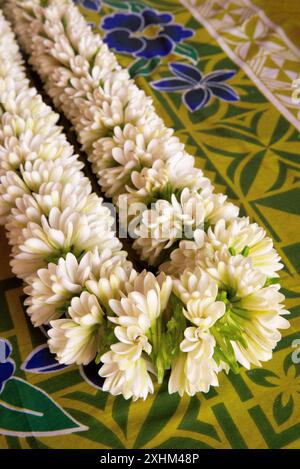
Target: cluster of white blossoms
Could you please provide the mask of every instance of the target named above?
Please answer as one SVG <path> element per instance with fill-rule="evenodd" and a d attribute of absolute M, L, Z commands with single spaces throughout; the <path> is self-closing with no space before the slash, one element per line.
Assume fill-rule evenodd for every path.
<path fill-rule="evenodd" d="M 222 218 L 226 220 L 237 216 L 238 208 L 226 200 L 226 196 L 213 193 L 214 189 L 210 182 L 195 165 L 195 158 L 186 152 L 184 146 L 174 134 L 173 129 L 167 128 L 156 112 L 151 98 L 138 88 L 125 69 L 121 68 L 114 55 L 102 41 L 99 35 L 93 33 L 71 0 L 48 0 L 46 8 L 40 0 L 28 0 L 24 2 L 9 0 L 16 19 L 16 29 L 22 43 L 30 55 L 30 61 L 43 80 L 47 91 L 56 105 L 72 123 L 83 149 L 87 154 L 102 190 L 119 207 L 120 219 L 135 239 L 133 246 L 142 259 L 153 265 L 159 265 L 174 247 L 177 241 L 184 238 L 193 239 L 195 231 L 204 229 Z M 133 221 L 132 229 L 128 227 L 128 221 Z"/>
<path fill-rule="evenodd" d="M 134 399 L 145 398 L 154 391 L 153 379 L 161 383 L 166 373 L 170 373 L 168 392 L 193 395 L 218 385 L 218 373 L 222 370 L 238 372 L 240 366 L 257 366 L 269 359 L 281 336 L 279 330 L 289 327 L 279 284 L 280 259 L 265 231 L 247 218 L 239 217 L 239 210 L 221 194 L 215 194 L 212 185 L 195 166 L 194 159 L 158 116 L 149 97 L 137 87 L 98 35 L 93 33 L 71 0 L 9 0 L 7 11 L 14 20 L 17 33 L 55 104 L 71 122 L 107 197 L 112 198 L 120 213 L 126 207 L 124 220 L 134 226 L 134 246 L 144 261 L 159 266 L 160 275 L 134 269 L 113 233 L 111 215 L 91 189 L 89 182 L 81 172 L 82 166 L 56 124 L 57 118 L 26 81 L 15 43 L 10 31 L 5 42 L 0 35 L 0 58 L 5 57 L 0 66 L 0 90 L 4 98 L 1 105 L 0 154 L 0 216 L 7 229 L 13 256 L 12 265 L 14 272 L 26 282 L 28 312 L 34 325 L 50 324 L 49 347 L 60 363 L 82 365 L 96 359 L 106 392 Z"/>
<path fill-rule="evenodd" d="M 0 87 L 1 91 L 0 120 L 0 221 L 6 228 L 12 256 L 11 264 L 13 271 L 25 284 L 27 311 L 34 326 L 49 325 L 49 347 L 61 364 L 88 364 L 98 356 L 102 356 L 118 339 L 125 340 L 110 317 L 113 311 L 109 302 L 119 300 L 130 292 L 130 297 L 143 293 L 149 302 L 149 321 L 153 321 L 153 287 L 163 309 L 167 301 L 166 282 L 169 290 L 173 287 L 171 279 L 159 281 L 166 276 L 161 273 L 157 282 L 149 273 L 143 281 L 137 274 L 112 229 L 114 220 L 109 209 L 92 190 L 90 183 L 81 170 L 83 166 L 60 128 L 56 124 L 59 118 L 30 85 L 13 33 L 0 10 Z M 146 387 L 136 388 L 137 376 L 129 367 L 127 373 L 132 373 L 132 384 L 127 384 L 125 394 L 134 398 L 147 395 Z M 123 327 L 124 333 L 135 343 L 137 333 Z M 143 368 L 142 350 L 135 367 Z M 125 355 L 120 363 L 120 374 L 124 373 Z M 107 364 L 107 353 L 103 360 Z"/>

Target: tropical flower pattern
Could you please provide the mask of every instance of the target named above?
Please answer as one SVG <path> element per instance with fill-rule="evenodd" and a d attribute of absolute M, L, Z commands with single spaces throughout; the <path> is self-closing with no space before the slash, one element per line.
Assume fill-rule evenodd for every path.
<path fill-rule="evenodd" d="M 82 425 L 61 407 L 46 393 L 41 389 L 14 375 L 16 368 L 15 361 L 10 357 L 13 350 L 10 342 L 6 339 L 0 337 L 0 434 L 17 437 L 18 436 L 22 437 L 26 436 L 31 437 L 37 434 L 40 436 L 50 436 L 56 434 L 67 434 L 89 430 L 86 426 Z M 30 355 L 22 367 L 24 370 L 39 373 L 59 371 L 61 367 L 54 358 L 44 346 L 39 346 Z"/>
<path fill-rule="evenodd" d="M 185 91 L 181 99 L 190 112 L 194 112 L 206 106 L 213 97 L 230 102 L 238 101 L 239 97 L 234 89 L 224 82 L 232 78 L 236 74 L 236 70 L 217 70 L 205 75 L 196 67 L 192 65 L 179 62 L 169 64 L 169 67 L 174 76 L 165 78 L 151 83 L 152 87 L 160 91 L 176 92 L 177 91 Z"/>
<path fill-rule="evenodd" d="M 275 420 L 278 425 L 281 425 L 290 419 L 295 408 L 299 408 L 300 402 L 300 364 L 293 361 L 292 354 L 289 353 L 284 360 L 281 368 L 277 368 L 275 372 L 269 369 L 262 369 L 256 368 L 246 372 L 248 376 L 256 385 L 276 390 L 275 396 L 273 402 L 273 415 Z"/>
<path fill-rule="evenodd" d="M 104 17 L 102 24 L 102 29 L 107 31 L 104 40 L 110 48 L 116 51 L 148 59 L 159 57 L 166 57 L 172 52 L 174 45 L 183 41 L 193 35 L 193 31 L 173 22 L 173 15 L 169 13 L 158 13 L 152 9 L 146 9 L 139 13 L 116 13 Z"/>
<path fill-rule="evenodd" d="M 101 8 L 101 0 L 73 0 L 74 4 L 80 6 L 81 6 L 87 9 L 95 12 L 99 12 Z"/>

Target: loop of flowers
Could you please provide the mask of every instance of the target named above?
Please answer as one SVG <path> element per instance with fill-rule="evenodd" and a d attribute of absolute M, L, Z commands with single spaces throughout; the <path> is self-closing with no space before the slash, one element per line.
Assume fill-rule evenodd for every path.
<path fill-rule="evenodd" d="M 121 394 L 126 398 L 145 398 L 153 389 L 152 375 L 160 382 L 170 369 L 169 392 L 189 393 L 206 392 L 218 383 L 217 375 L 221 369 L 238 371 L 240 364 L 248 368 L 270 358 L 274 347 L 281 337 L 279 329 L 288 327 L 283 306 L 284 296 L 279 292 L 278 271 L 282 266 L 272 243 L 263 229 L 238 216 L 238 209 L 221 194 L 214 194 L 211 184 L 194 165 L 194 159 L 155 113 L 151 99 L 139 90 L 98 35 L 93 34 L 78 11 L 69 0 L 48 0 L 46 8 L 37 0 L 10 0 L 8 4 L 15 19 L 17 32 L 49 94 L 74 125 L 80 142 L 87 153 L 104 191 L 121 208 L 123 203 L 146 202 L 146 209 L 137 223 L 135 247 L 149 263 L 160 264 L 161 273 L 158 277 L 146 272 L 137 274 L 105 222 L 109 214 L 101 215 L 103 207 L 84 180 L 68 169 L 60 172 L 57 158 L 79 163 L 69 150 L 61 151 L 60 146 L 67 145 L 45 107 L 37 116 L 46 121 L 45 128 L 32 121 L 23 123 L 24 117 L 14 111 L 23 100 L 13 94 L 16 86 L 26 93 L 26 119 L 35 119 L 37 106 L 27 84 L 13 86 L 13 93 L 5 82 L 3 95 L 8 102 L 2 119 L 7 149 L 1 153 L 1 207 L 13 247 L 13 266 L 15 273 L 27 281 L 28 311 L 34 324 L 51 323 L 49 346 L 61 363 L 87 363 L 93 359 L 103 363 L 99 374 L 105 378 L 104 389 L 115 395 Z M 36 137 L 25 133 L 29 130 L 38 129 Z M 81 180 L 68 187 L 77 176 Z M 16 76 L 22 74 L 15 64 Z M 57 148 L 51 150 L 53 140 Z"/>
<path fill-rule="evenodd" d="M 25 282 L 25 287 L 27 311 L 34 325 L 50 324 L 48 346 L 62 364 L 88 364 L 115 341 L 114 328 L 108 317 L 112 311 L 109 307 L 109 301 L 120 299 L 122 293 L 134 289 L 134 282 L 141 278 L 133 268 L 112 229 L 114 221 L 108 208 L 96 194 L 92 193 L 91 184 L 82 171 L 83 166 L 60 128 L 56 124 L 59 118 L 42 100 L 35 89 L 30 87 L 16 42 L 8 24 L 0 11 L 0 83 L 1 95 L 0 118 L 0 204 L 1 224 L 5 225 L 12 250 L 11 265 L 14 273 Z M 3 378 L 0 384 L 0 389 L 13 372 L 14 367 L 9 357 L 9 351 L 6 347 L 0 361 Z M 129 395 L 138 398 L 140 394 L 134 391 Z M 161 274 L 162 293 L 165 276 Z M 157 282 L 152 274 L 146 274 L 151 276 L 152 282 Z"/>

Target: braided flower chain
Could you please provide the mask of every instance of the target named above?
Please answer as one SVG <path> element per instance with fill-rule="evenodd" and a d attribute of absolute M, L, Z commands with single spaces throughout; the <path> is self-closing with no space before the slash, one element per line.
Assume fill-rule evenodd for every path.
<path fill-rule="evenodd" d="M 29 84 L 18 48 L 10 28 L 0 10 L 0 91 L 1 95 L 0 120 L 0 205 L 1 223 L 5 225 L 12 250 L 11 265 L 14 273 L 25 282 L 27 311 L 34 325 L 50 324 L 49 337 L 50 349 L 61 363 L 87 364 L 104 353 L 117 338 L 135 340 L 140 329 L 133 325 L 127 329 L 117 326 L 107 316 L 113 314 L 108 302 L 116 301 L 130 293 L 151 300 L 151 315 L 159 314 L 166 307 L 172 286 L 172 280 L 161 273 L 156 280 L 155 275 L 145 272 L 139 274 L 133 269 L 112 229 L 114 221 L 109 210 L 98 196 L 91 191 L 91 184 L 81 171 L 83 165 L 78 159 L 62 131 L 56 124 L 58 117 Z M 149 359 L 140 355 L 124 371 L 117 362 L 113 371 L 110 365 L 102 367 L 102 374 L 108 376 L 103 388 L 118 394 L 122 393 L 127 398 L 146 397 L 149 391 L 153 392 L 153 385 L 148 370 L 154 370 Z M 145 335 L 138 338 L 139 347 L 149 355 L 152 347 Z M 111 383 L 113 373 L 123 375 L 119 384 Z M 152 318 L 145 315 L 143 329 L 146 333 Z M 142 381 L 137 380 L 137 369 Z"/>
<path fill-rule="evenodd" d="M 78 343 L 84 343 L 87 350 L 92 342 L 83 328 L 89 327 L 98 333 L 92 354 L 84 356 L 89 361 L 94 358 L 96 349 L 103 364 L 99 374 L 106 378 L 104 388 L 114 394 L 122 394 L 127 398 L 145 397 L 153 390 L 152 375 L 161 382 L 166 370 L 171 370 L 169 392 L 189 393 L 206 392 L 218 383 L 217 374 L 222 369 L 238 371 L 240 364 L 248 368 L 271 358 L 273 349 L 281 336 L 279 329 L 288 327 L 283 304 L 284 296 L 279 292 L 278 271 L 282 265 L 271 240 L 257 224 L 251 224 L 248 218 L 238 218 L 238 209 L 221 194 L 214 194 L 212 185 L 194 165 L 194 158 L 186 153 L 184 147 L 156 114 L 151 99 L 136 86 L 98 35 L 93 33 L 71 1 L 8 0 L 8 5 L 16 23 L 16 31 L 55 104 L 73 124 L 79 140 L 87 154 L 106 196 L 112 198 L 121 213 L 125 205 L 125 222 L 133 223 L 136 239 L 134 246 L 145 261 L 158 266 L 162 272 L 157 278 L 146 272 L 138 275 L 126 260 L 117 253 L 117 268 L 109 258 L 109 268 L 102 268 L 107 263 L 98 255 L 94 272 L 94 262 L 71 246 L 73 265 L 66 266 L 69 254 L 64 250 L 44 257 L 50 264 L 29 281 L 29 314 L 40 318 L 45 305 L 50 304 L 56 315 L 63 314 L 69 301 L 67 318 L 51 320 L 50 347 L 62 363 L 82 362 Z M 76 290 L 62 299 L 59 294 L 74 280 L 68 278 L 69 272 L 80 277 L 76 284 L 85 284 L 81 296 L 72 298 Z M 95 310 L 93 300 L 102 307 L 102 316 L 108 315 L 108 324 L 117 325 L 112 331 L 89 318 Z M 139 217 L 131 208 L 136 205 L 144 207 Z M 87 238 L 89 253 L 96 246 Z M 74 334 L 70 320 L 80 326 Z M 79 197 L 74 207 L 80 206 L 83 200 Z M 35 259 L 35 253 L 29 252 L 29 259 Z M 43 267 L 35 264 L 32 269 Z"/>

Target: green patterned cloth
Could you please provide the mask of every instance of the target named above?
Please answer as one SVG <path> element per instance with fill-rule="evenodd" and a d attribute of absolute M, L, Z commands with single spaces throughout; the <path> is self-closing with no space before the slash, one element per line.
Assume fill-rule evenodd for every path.
<path fill-rule="evenodd" d="M 25 313 L 21 282 L 13 277 L 9 268 L 9 251 L 3 229 L 1 235 L 0 299 L 1 303 L 0 336 L 6 340 L 5 354 L 0 355 L 0 448 L 300 448 L 300 351 L 300 304 L 300 239 L 299 235 L 300 221 L 300 92 L 300 51 L 287 35 L 293 36 L 295 17 L 279 29 L 262 10 L 248 0 L 179 1 L 173 0 L 78 0 L 81 11 L 117 53 L 122 65 L 128 67 L 139 85 L 153 97 L 159 113 L 187 146 L 187 150 L 197 157 L 198 165 L 213 182 L 219 192 L 225 193 L 241 207 L 241 212 L 265 227 L 272 237 L 285 265 L 281 275 L 283 288 L 290 312 L 291 328 L 286 331 L 271 360 L 261 368 L 241 371 L 240 375 L 221 373 L 219 388 L 192 398 L 167 394 L 166 383 L 144 402 L 135 403 L 103 393 L 93 367 L 82 369 L 72 366 L 60 369 L 49 354 L 43 331 L 32 327 Z M 197 92 L 188 94 L 188 90 L 176 89 L 172 65 L 176 61 L 199 69 L 199 86 Z M 203 90 L 200 81 L 211 72 L 219 77 L 220 87 Z M 1 373 L 9 372 L 11 377 L 2 386 Z M 191 67 L 185 78 L 193 87 Z M 120 26 L 120 13 L 126 20 L 126 29 Z"/>

